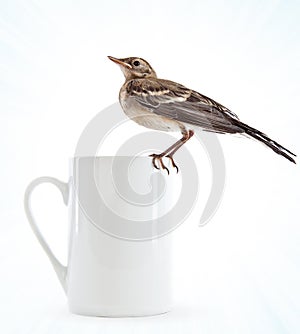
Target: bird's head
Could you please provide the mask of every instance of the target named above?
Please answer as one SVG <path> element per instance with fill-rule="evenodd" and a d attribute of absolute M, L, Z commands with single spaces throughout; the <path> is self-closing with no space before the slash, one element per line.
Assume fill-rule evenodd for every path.
<path fill-rule="evenodd" d="M 154 70 L 149 63 L 145 60 L 141 58 L 135 57 L 124 58 L 120 59 L 109 56 L 107 57 L 114 62 L 119 65 L 127 81 L 128 80 L 129 80 L 137 78 L 156 78 L 156 74 Z"/>

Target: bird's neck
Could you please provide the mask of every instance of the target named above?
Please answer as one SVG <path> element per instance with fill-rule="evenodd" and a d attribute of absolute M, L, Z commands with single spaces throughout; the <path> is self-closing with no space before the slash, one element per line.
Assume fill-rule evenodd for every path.
<path fill-rule="evenodd" d="M 125 82 L 126 82 L 136 79 L 146 79 L 157 78 L 156 74 L 150 73 L 152 74 L 142 75 L 128 74 L 125 78 Z"/>

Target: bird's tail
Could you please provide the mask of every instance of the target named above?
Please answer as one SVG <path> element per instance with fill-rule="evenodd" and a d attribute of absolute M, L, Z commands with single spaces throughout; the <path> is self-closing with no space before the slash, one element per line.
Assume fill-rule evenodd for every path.
<path fill-rule="evenodd" d="M 296 155 L 278 143 L 273 140 L 270 139 L 267 135 L 256 129 L 251 127 L 246 124 L 241 122 L 238 120 L 236 120 L 237 126 L 243 130 L 244 130 L 244 133 L 259 141 L 263 143 L 270 148 L 275 152 L 280 155 L 284 157 L 290 161 L 296 164 L 296 162 L 292 156 L 296 157 Z"/>

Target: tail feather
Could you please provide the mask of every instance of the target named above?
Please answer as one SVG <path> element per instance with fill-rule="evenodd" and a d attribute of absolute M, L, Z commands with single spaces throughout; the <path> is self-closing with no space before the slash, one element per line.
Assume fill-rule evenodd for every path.
<path fill-rule="evenodd" d="M 250 136 L 263 143 L 270 148 L 275 152 L 280 155 L 284 157 L 290 161 L 296 164 L 296 162 L 291 156 L 297 157 L 296 156 L 296 155 L 275 141 L 271 139 L 265 134 L 258 130 L 249 126 L 248 125 L 237 120 L 236 122 L 237 124 L 236 125 L 243 129 L 246 134 Z"/>

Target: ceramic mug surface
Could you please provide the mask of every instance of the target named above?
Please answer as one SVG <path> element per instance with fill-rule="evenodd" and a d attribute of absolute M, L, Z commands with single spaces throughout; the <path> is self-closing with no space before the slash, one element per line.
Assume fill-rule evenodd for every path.
<path fill-rule="evenodd" d="M 171 273 L 172 267 L 171 250 L 172 224 L 176 221 L 170 210 L 176 203 L 177 193 L 180 186 L 180 179 L 178 175 L 168 176 L 154 170 L 149 157 L 115 156 L 105 157 L 83 157 L 70 159 L 70 177 L 67 184 L 51 177 L 41 177 L 31 182 L 25 193 L 25 210 L 31 226 L 40 243 L 47 254 L 67 295 L 69 308 L 72 313 L 94 316 L 142 316 L 164 313 L 170 310 L 172 303 L 172 294 Z M 41 234 L 33 217 L 30 205 L 31 193 L 37 185 L 49 182 L 56 185 L 62 193 L 64 203 L 69 207 L 69 246 L 67 267 L 63 266 L 54 255 Z"/>

